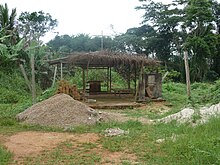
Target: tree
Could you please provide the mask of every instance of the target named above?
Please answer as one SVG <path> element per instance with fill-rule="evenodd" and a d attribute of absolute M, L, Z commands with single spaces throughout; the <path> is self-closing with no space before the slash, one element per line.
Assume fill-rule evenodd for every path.
<path fill-rule="evenodd" d="M 132 28 L 128 29 L 126 33 L 116 36 L 114 40 L 115 40 L 115 49 L 119 51 L 130 52 L 135 52 L 140 54 L 144 54 L 148 55 L 149 53 L 147 47 L 148 46 L 145 41 L 146 41 L 146 39 L 147 35 L 151 34 L 153 29 L 152 27 L 146 25 L 142 25 L 144 26 Z"/>
<path fill-rule="evenodd" d="M 191 75 L 193 81 L 200 81 L 204 80 L 205 76 L 209 69 L 208 59 L 214 54 L 216 53 L 216 49 L 217 41 L 216 35 L 213 32 L 215 29 L 214 23 L 213 23 L 215 19 L 213 15 L 212 5 L 212 1 L 210 0 L 189 0 L 187 5 L 185 8 L 186 13 L 185 20 L 185 26 L 188 30 L 189 31 L 185 44 L 186 48 L 191 51 Z"/>
<path fill-rule="evenodd" d="M 220 77 L 220 64 L 219 66 L 220 62 L 220 5 L 217 1 L 213 1 L 212 9 L 214 18 L 215 20 L 216 26 L 216 30 L 217 46 L 216 46 L 217 48 L 216 53 L 213 54 L 211 58 L 212 58 L 211 62 L 211 66 L 210 68 L 215 72 L 213 72 L 216 76 Z"/>
<path fill-rule="evenodd" d="M 39 41 L 40 37 L 42 37 L 48 32 L 54 29 L 57 25 L 57 20 L 52 18 L 52 17 L 49 13 L 45 13 L 42 11 L 38 11 L 40 12 L 31 12 L 33 13 L 26 12 L 22 12 L 19 17 L 18 22 L 19 20 L 19 31 L 26 39 L 31 41 L 34 40 Z"/>
<path fill-rule="evenodd" d="M 161 3 L 157 3 L 151 0 L 140 0 L 140 2 L 143 2 L 142 6 L 137 7 L 137 9 L 145 10 L 144 19 L 143 23 L 152 24 L 152 26 L 156 32 L 154 36 L 150 38 L 146 39 L 146 43 L 152 43 L 151 46 L 153 49 L 157 58 L 165 62 L 172 68 L 174 68 L 181 72 L 182 72 L 182 77 L 184 77 L 183 66 L 183 54 L 185 47 L 189 52 L 189 59 L 191 75 L 193 81 L 200 81 L 204 80 L 205 76 L 209 70 L 213 67 L 217 72 L 218 70 L 217 64 L 219 59 L 218 46 L 218 34 L 215 33 L 219 31 L 219 16 L 220 10 L 219 3 L 213 0 L 174 0 L 171 4 L 165 5 Z"/>
<path fill-rule="evenodd" d="M 9 10 L 7 5 L 5 2 L 5 5 L 0 5 L 0 37 L 4 37 L 7 36 L 7 39 L 4 39 L 4 43 L 8 45 L 11 44 L 16 44 L 18 41 L 18 34 L 15 25 L 16 9 L 12 9 L 11 13 L 10 15 Z M 3 40 L 0 40 L 0 43 L 3 43 Z"/>
<path fill-rule="evenodd" d="M 20 32 L 26 40 L 26 47 L 30 48 L 29 49 L 28 53 L 30 56 L 31 71 L 32 79 L 31 77 L 32 83 L 32 93 L 33 105 L 36 101 L 36 97 L 35 76 L 35 59 L 36 54 L 39 54 L 40 41 L 40 37 L 42 37 L 49 31 L 55 29 L 53 28 L 57 26 L 57 21 L 56 19 L 52 19 L 52 16 L 48 13 L 45 14 L 43 11 L 38 11 L 40 12 L 31 12 L 33 13 L 26 12 L 22 12 L 18 19 L 19 21 L 19 30 Z"/>
<path fill-rule="evenodd" d="M 152 1 L 153 0 L 140 0 L 140 1 L 145 3 L 141 5 L 143 6 L 136 7 L 136 9 L 141 10 L 145 10 L 145 13 L 143 17 L 144 18 L 143 23 L 150 24 L 152 24 L 153 32 L 154 33 L 150 35 L 146 35 L 146 42 L 148 45 L 148 49 L 152 50 L 151 51 L 151 54 L 154 54 L 158 59 L 163 61 L 167 63 L 171 60 L 174 55 L 175 48 L 174 45 L 179 44 L 180 40 L 180 37 L 178 31 L 181 30 L 180 22 L 182 21 L 182 10 L 177 7 L 177 2 L 172 4 L 166 5 Z"/>
<path fill-rule="evenodd" d="M 79 35 L 68 36 L 70 35 L 55 36 L 55 38 L 49 41 L 47 44 L 53 50 L 56 52 L 66 53 L 77 52 L 82 52 L 82 51 L 86 52 L 93 51 L 97 51 L 101 50 L 101 37 L 99 36 L 92 37 L 87 34 L 77 34 Z M 112 49 L 114 45 L 113 40 L 113 39 L 109 37 L 103 36 L 103 48 L 106 49 Z"/>

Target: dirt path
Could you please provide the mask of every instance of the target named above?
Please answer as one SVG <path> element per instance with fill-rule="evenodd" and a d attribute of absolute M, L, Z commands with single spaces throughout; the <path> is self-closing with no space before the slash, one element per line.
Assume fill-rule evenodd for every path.
<path fill-rule="evenodd" d="M 63 142 L 67 142 L 72 143 L 75 148 L 67 149 L 63 151 L 69 153 L 74 152 L 74 149 L 79 149 L 79 144 L 87 144 L 89 143 L 94 144 L 98 144 L 97 147 L 91 149 L 89 152 L 94 153 L 101 156 L 101 164 L 111 164 L 111 161 L 115 162 L 120 164 L 121 160 L 128 160 L 135 161 L 136 157 L 135 155 L 122 152 L 111 152 L 103 148 L 98 142 L 101 138 L 98 134 L 93 133 L 77 134 L 64 133 L 50 132 L 41 132 L 29 131 L 27 132 L 21 132 L 11 136 L 0 135 L 0 142 L 14 155 L 12 164 L 22 164 L 30 158 L 35 158 L 49 152 L 53 150 Z M 48 160 L 44 160 L 44 162 Z"/>

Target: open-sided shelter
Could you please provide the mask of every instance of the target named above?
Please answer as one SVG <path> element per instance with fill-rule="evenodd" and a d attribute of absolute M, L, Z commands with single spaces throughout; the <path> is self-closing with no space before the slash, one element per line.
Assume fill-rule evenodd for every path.
<path fill-rule="evenodd" d="M 112 87 L 112 75 L 111 73 L 113 68 L 119 68 L 122 66 L 126 67 L 128 76 L 128 91 L 130 87 L 130 78 L 131 73 L 134 75 L 135 79 L 135 93 L 137 89 L 136 81 L 139 76 L 140 78 L 140 74 L 143 74 L 143 71 L 144 67 L 155 66 L 159 64 L 159 62 L 152 59 L 147 58 L 145 55 L 126 53 L 119 52 L 105 51 L 97 51 L 99 52 L 77 53 L 73 53 L 65 57 L 52 60 L 49 61 L 49 64 L 52 65 L 60 66 L 61 74 L 61 80 L 63 75 L 62 71 L 63 65 L 70 65 L 80 67 L 82 68 L 83 72 L 82 77 L 83 75 L 83 90 L 85 93 L 86 87 L 86 76 L 85 71 L 91 69 L 96 68 L 107 69 L 107 91 L 110 92 L 113 90 Z M 98 89 L 93 89 L 94 91 L 92 92 L 99 92 L 99 81 L 95 82 L 88 82 L 94 85 L 95 84 L 94 88 L 98 88 Z M 116 91 L 119 92 L 124 92 L 122 91 Z"/>

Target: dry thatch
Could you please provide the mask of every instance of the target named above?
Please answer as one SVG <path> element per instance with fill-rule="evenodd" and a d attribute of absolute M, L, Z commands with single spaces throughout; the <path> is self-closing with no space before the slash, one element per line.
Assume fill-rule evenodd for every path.
<path fill-rule="evenodd" d="M 154 60 L 150 59 L 143 55 L 132 54 L 115 52 L 105 51 L 99 51 L 99 52 L 79 53 L 75 53 L 63 58 L 61 58 L 49 61 L 49 64 L 53 65 L 54 64 L 62 63 L 66 64 L 70 64 L 81 67 L 85 68 L 92 67 L 114 67 L 122 65 L 131 65 L 136 66 L 145 65 L 143 66 L 152 65 L 158 65 L 159 62 Z"/>

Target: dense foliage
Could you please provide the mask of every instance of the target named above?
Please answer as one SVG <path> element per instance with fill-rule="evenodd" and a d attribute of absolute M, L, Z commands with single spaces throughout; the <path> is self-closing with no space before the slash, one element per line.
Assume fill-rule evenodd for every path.
<path fill-rule="evenodd" d="M 103 40 L 105 49 L 110 49 L 116 51 L 134 52 L 144 54 L 149 57 L 157 58 L 162 61 L 165 68 L 169 70 L 173 69 L 180 73 L 179 81 L 184 81 L 185 75 L 183 56 L 183 51 L 187 50 L 189 54 L 190 72 L 192 82 L 199 81 L 213 81 L 218 79 L 220 75 L 220 66 L 218 65 L 220 61 L 219 40 L 219 20 L 220 4 L 214 0 L 176 0 L 169 4 L 165 5 L 162 3 L 155 2 L 152 0 L 140 0 L 141 5 L 135 8 L 139 10 L 144 10 L 145 12 L 142 26 L 128 29 L 126 33 L 113 36 L 112 38 L 104 37 L 104 40 L 101 36 L 91 37 L 84 34 L 80 34 L 76 36 L 71 36 L 65 35 L 61 36 L 57 36 L 47 44 L 55 51 L 58 52 L 87 51 L 96 51 L 101 49 L 102 38 Z"/>

